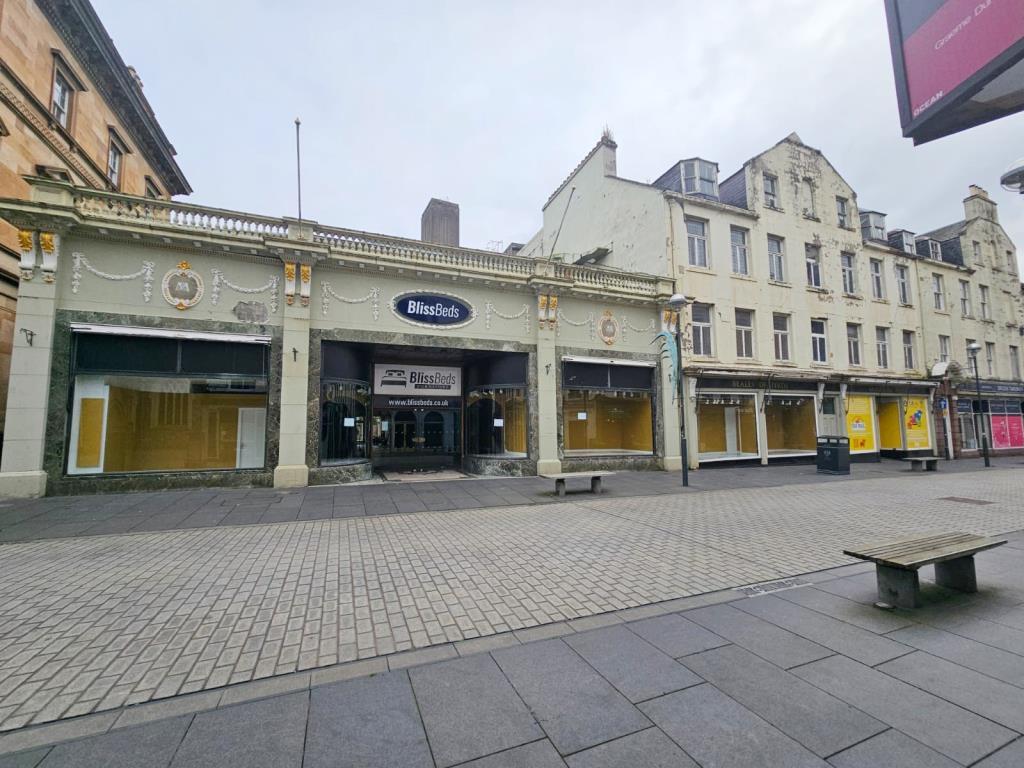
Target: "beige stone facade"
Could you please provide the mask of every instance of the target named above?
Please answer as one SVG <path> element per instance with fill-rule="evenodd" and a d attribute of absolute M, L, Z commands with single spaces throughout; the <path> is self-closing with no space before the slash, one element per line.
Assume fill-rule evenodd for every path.
<path fill-rule="evenodd" d="M 28 199 L 30 192 L 27 176 L 57 177 L 83 187 L 167 198 L 192 191 L 174 159 L 174 149 L 163 134 L 142 91 L 141 80 L 123 62 L 88 2 L 71 4 L 42 0 L 5 0 L 0 5 L 0 197 Z M 0 222 L 0 404 L 6 403 L 11 349 L 14 344 L 15 315 L 18 296 L 18 233 L 8 222 Z M 116 174 L 107 174 L 112 142 L 121 153 Z M 0 416 L 0 434 L 5 430 Z M 66 84 L 66 101 L 61 95 Z"/>
<path fill-rule="evenodd" d="M 690 462 L 787 458 L 813 455 L 815 435 L 838 434 L 851 438 L 851 451 L 869 456 L 945 451 L 947 425 L 956 420 L 956 386 L 967 370 L 966 345 L 972 340 L 983 344 L 981 375 L 1005 394 L 1016 426 L 1024 393 L 1019 362 L 1022 309 L 1015 247 L 999 225 L 995 204 L 977 187 L 965 201 L 965 221 L 922 236 L 886 229 L 885 215 L 861 208 L 854 190 L 819 151 L 792 134 L 721 180 L 716 164 L 700 157 L 679 161 L 651 185 L 618 177 L 615 142 L 605 135 L 543 206 L 543 228 L 523 248 L 525 255 L 672 276 L 691 303 L 684 355 L 688 377 L 687 430 L 696 446 Z M 944 295 L 938 307 L 932 277 L 940 274 Z M 959 364 L 936 370 L 943 358 Z"/>

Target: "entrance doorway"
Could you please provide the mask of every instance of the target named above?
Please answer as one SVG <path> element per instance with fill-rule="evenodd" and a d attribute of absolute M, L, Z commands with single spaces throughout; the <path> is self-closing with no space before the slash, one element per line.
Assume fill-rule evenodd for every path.
<path fill-rule="evenodd" d="M 374 462 L 375 466 L 386 469 L 412 469 L 416 468 L 433 469 L 461 466 L 461 408 L 374 408 L 372 423 L 372 441 Z"/>

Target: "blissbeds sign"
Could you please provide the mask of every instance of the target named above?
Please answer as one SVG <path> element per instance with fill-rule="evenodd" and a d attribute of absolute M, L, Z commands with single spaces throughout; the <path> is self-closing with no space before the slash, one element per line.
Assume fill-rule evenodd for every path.
<path fill-rule="evenodd" d="M 395 296 L 392 300 L 392 310 L 402 319 L 417 325 L 432 327 L 459 327 L 465 325 L 475 319 L 475 310 L 468 302 L 451 294 L 435 292 L 431 293 L 405 293 Z"/>

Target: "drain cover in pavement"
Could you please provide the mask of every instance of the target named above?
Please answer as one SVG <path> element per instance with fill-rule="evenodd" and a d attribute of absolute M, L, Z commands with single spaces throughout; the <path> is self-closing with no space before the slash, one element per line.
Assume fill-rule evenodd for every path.
<path fill-rule="evenodd" d="M 951 497 L 940 497 L 940 500 L 945 500 L 974 505 L 988 505 L 996 502 L 986 500 L 964 497 L 949 496 Z"/>
<path fill-rule="evenodd" d="M 742 593 L 748 596 L 753 596 L 767 594 L 797 587 L 809 585 L 809 583 L 798 579 L 785 579 L 735 588 L 734 590 Z"/>

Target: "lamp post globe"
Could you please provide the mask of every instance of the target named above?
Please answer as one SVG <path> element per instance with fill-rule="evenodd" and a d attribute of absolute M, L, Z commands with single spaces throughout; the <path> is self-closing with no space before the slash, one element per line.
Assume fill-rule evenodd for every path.
<path fill-rule="evenodd" d="M 976 394 L 979 412 L 978 413 L 977 428 L 980 438 L 984 464 L 987 468 L 991 466 L 988 444 L 988 439 L 986 431 L 984 427 L 984 413 L 982 409 L 978 355 L 983 346 L 977 342 L 973 342 L 966 347 L 974 370 L 976 389 Z"/>

